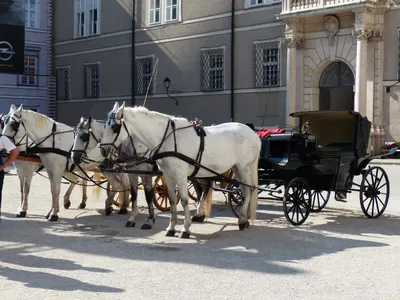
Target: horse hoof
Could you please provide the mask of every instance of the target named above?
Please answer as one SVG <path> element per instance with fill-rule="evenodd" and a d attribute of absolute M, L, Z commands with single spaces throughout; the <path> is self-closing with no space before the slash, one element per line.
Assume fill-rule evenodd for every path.
<path fill-rule="evenodd" d="M 58 221 L 58 216 L 57 215 L 53 215 L 47 220 L 52 221 Z"/>
<path fill-rule="evenodd" d="M 195 222 L 201 223 L 205 220 L 205 216 L 198 216 L 196 215 L 192 217 L 192 221 Z"/>
<path fill-rule="evenodd" d="M 26 212 L 24 211 L 22 211 L 16 214 L 17 219 L 18 218 L 22 218 L 26 217 Z"/>
<path fill-rule="evenodd" d="M 135 227 L 135 222 L 132 222 L 128 221 L 125 225 L 125 227 Z"/>
<path fill-rule="evenodd" d="M 249 228 L 249 222 L 247 221 L 244 223 L 239 224 L 239 229 L 242 230 Z"/>
<path fill-rule="evenodd" d="M 65 202 L 64 204 L 64 208 L 66 209 L 70 209 L 69 208 L 71 204 L 71 202 Z"/>
<path fill-rule="evenodd" d="M 141 229 L 146 230 L 152 229 L 152 226 L 148 223 L 144 223 L 141 227 Z"/>
<path fill-rule="evenodd" d="M 181 233 L 179 237 L 181 238 L 188 239 L 190 238 L 190 233 L 185 231 L 184 231 L 182 232 Z"/>
<path fill-rule="evenodd" d="M 176 231 L 174 230 L 169 230 L 166 232 L 166 236 L 171 237 L 175 236 Z"/>
<path fill-rule="evenodd" d="M 110 207 L 105 210 L 106 216 L 108 216 L 112 213 L 113 209 L 114 208 Z"/>
<path fill-rule="evenodd" d="M 126 208 L 121 208 L 118 213 L 120 215 L 124 215 L 128 213 L 126 212 L 128 212 Z"/>
<path fill-rule="evenodd" d="M 51 214 L 48 214 L 44 217 L 47 219 L 49 219 L 50 215 Z"/>
<path fill-rule="evenodd" d="M 81 209 L 85 209 L 86 207 L 86 203 L 82 203 L 84 202 L 80 203 L 79 207 L 77 208 Z"/>

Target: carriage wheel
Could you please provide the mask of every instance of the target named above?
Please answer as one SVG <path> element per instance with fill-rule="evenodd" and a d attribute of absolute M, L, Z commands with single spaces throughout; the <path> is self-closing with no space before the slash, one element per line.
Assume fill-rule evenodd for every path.
<path fill-rule="evenodd" d="M 307 218 L 311 210 L 311 191 L 309 185 L 305 179 L 299 177 L 292 179 L 286 187 L 283 199 L 284 213 L 286 218 L 291 224 L 296 225 L 301 225 Z"/>
<path fill-rule="evenodd" d="M 311 211 L 314 212 L 318 212 L 322 210 L 326 205 L 327 204 L 330 197 L 330 191 L 319 191 L 313 190 L 311 193 Z"/>
<path fill-rule="evenodd" d="M 370 168 L 363 173 L 363 176 L 360 189 L 360 202 L 362 210 L 365 215 L 370 218 L 376 218 L 382 215 L 386 208 L 388 203 L 390 192 L 390 187 L 389 180 L 387 174 L 383 168 L 376 166 Z"/>
<path fill-rule="evenodd" d="M 239 218 L 239 213 L 240 215 L 241 208 L 244 202 L 244 197 L 242 192 L 240 189 L 236 191 L 228 193 L 228 202 L 229 206 L 236 217 Z"/>
<path fill-rule="evenodd" d="M 160 175 L 156 177 L 156 178 L 153 189 L 154 197 L 154 204 L 159 210 L 164 211 L 170 211 L 171 207 L 169 202 L 167 186 L 165 182 L 164 177 Z M 177 200 L 177 204 L 178 204 L 180 199 L 179 197 L 179 193 L 176 189 Z"/>

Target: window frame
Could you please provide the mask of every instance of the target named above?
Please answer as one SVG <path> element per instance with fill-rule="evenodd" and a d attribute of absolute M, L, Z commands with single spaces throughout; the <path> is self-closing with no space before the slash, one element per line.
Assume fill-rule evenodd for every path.
<path fill-rule="evenodd" d="M 38 87 L 39 85 L 38 79 L 39 63 L 39 56 L 38 54 L 34 54 L 28 53 L 30 54 L 26 54 L 24 58 L 24 74 L 18 76 L 18 85 L 22 86 L 33 87 Z M 29 83 L 28 78 L 26 83 L 23 82 L 23 78 L 26 77 L 32 77 L 32 75 L 29 75 L 31 76 L 25 74 L 25 67 L 26 69 L 25 59 L 27 59 L 28 58 L 34 58 L 35 60 L 34 72 L 33 79 L 34 77 L 34 82 L 33 84 L 29 84 L 28 81 Z"/>
<path fill-rule="evenodd" d="M 270 5 L 283 2 L 281 1 L 283 0 L 261 0 L 262 3 L 251 4 L 251 1 L 253 0 L 245 0 L 244 8 L 247 9 L 254 8 L 258 8 L 263 6 Z M 254 1 L 258 1 L 260 0 L 256 0 Z"/>
<path fill-rule="evenodd" d="M 153 1 L 157 1 L 155 0 L 147 0 L 147 4 L 146 13 L 147 26 L 150 27 L 165 25 L 173 23 L 181 22 L 182 20 L 182 0 L 177 0 L 176 8 L 177 7 L 176 19 L 167 20 L 167 9 L 173 5 L 167 7 L 167 1 L 169 0 L 160 0 L 160 10 L 159 8 L 160 15 L 159 20 L 160 21 L 151 23 L 150 20 L 151 10 L 150 12 L 151 2 Z"/>
<path fill-rule="evenodd" d="M 24 0 L 24 4 L 25 22 L 25 27 L 30 28 L 40 28 L 40 3 L 38 3 L 38 0 L 34 0 L 33 1 L 35 1 L 34 10 L 34 26 L 31 26 L 31 22 L 32 20 L 30 16 L 31 10 L 30 2 L 32 1 L 32 0 Z"/>
<path fill-rule="evenodd" d="M 282 87 L 282 66 L 283 62 L 282 58 L 283 46 L 283 38 L 276 38 L 278 39 L 261 40 L 253 41 L 253 62 L 252 66 L 253 74 L 253 88 L 267 88 Z M 262 46 L 265 45 L 271 45 L 271 49 L 275 48 L 277 51 L 278 60 L 276 65 L 278 69 L 278 81 L 277 85 L 264 85 L 264 77 L 265 75 L 263 71 L 260 75 L 257 71 L 257 64 L 259 60 L 263 61 L 263 69 L 264 67 L 264 60 L 263 58 L 264 54 L 264 50 L 262 47 L 260 52 L 256 50 L 258 45 Z M 276 43 L 276 48 L 272 46 Z M 261 54 L 261 58 L 257 57 Z M 263 76 L 259 79 L 258 76 Z M 259 81 L 262 84 L 258 84 Z"/>
<path fill-rule="evenodd" d="M 74 0 L 74 38 L 77 39 L 86 38 L 101 35 L 101 0 Z M 90 12 L 93 8 L 92 3 L 96 2 L 97 4 L 96 10 L 97 10 L 96 33 L 90 33 L 92 29 L 92 24 L 90 20 Z M 84 16 L 83 29 L 83 34 L 81 34 L 78 25 L 79 18 L 78 17 L 78 13 L 82 13 L 83 12 Z M 78 3 L 84 3 L 83 11 L 80 6 L 78 9 Z"/>
<path fill-rule="evenodd" d="M 220 92 L 226 90 L 226 45 L 221 45 L 223 46 L 211 47 L 204 47 L 200 49 L 200 91 L 203 92 Z M 211 83 L 209 89 L 205 89 L 203 84 L 204 80 L 204 76 L 205 76 L 203 72 L 204 71 L 203 60 L 203 55 L 207 55 L 207 52 L 215 51 L 218 50 L 222 50 L 222 54 L 223 56 L 222 60 L 223 66 L 222 74 L 223 78 L 222 88 L 220 89 L 211 89 Z M 209 72 L 212 71 L 210 67 Z"/>
<path fill-rule="evenodd" d="M 101 62 L 99 61 L 95 62 L 89 62 L 84 64 L 84 98 L 87 99 L 96 99 L 101 98 Z M 88 95 L 87 87 L 88 87 L 87 79 L 87 75 L 86 73 L 88 68 L 92 67 L 90 66 L 97 66 L 98 68 L 98 95 L 94 96 L 93 95 L 89 96 Z M 91 78 L 91 89 L 93 88 L 92 83 L 93 85 L 93 78 Z"/>
<path fill-rule="evenodd" d="M 156 59 L 154 54 L 150 54 L 148 55 L 136 56 L 135 59 L 135 77 L 138 78 L 137 65 L 139 61 L 150 58 L 152 59 L 152 66 L 151 75 L 154 69 Z M 144 89 L 143 93 L 138 93 L 138 81 L 136 78 L 135 87 L 135 95 L 138 96 L 145 96 L 147 91 L 147 87 Z M 153 77 L 153 79 L 150 91 L 149 90 L 149 95 L 154 95 L 155 93 L 155 82 Z M 143 82 L 144 76 L 145 74 L 143 73 L 141 81 Z"/>
<path fill-rule="evenodd" d="M 56 67 L 56 89 L 57 87 L 56 93 L 57 101 L 71 100 L 71 78 L 70 74 L 71 74 L 70 66 L 68 65 L 69 66 L 64 66 Z M 67 97 L 64 99 L 59 98 L 59 92 L 58 87 L 59 89 L 58 80 L 58 71 L 60 71 L 61 70 L 68 70 L 68 76 L 67 80 L 68 84 L 68 88 L 65 92 L 64 90 L 64 94 L 67 93 Z M 64 89 L 65 87 L 65 82 L 64 84 Z M 65 78 L 64 79 L 65 81 Z"/>

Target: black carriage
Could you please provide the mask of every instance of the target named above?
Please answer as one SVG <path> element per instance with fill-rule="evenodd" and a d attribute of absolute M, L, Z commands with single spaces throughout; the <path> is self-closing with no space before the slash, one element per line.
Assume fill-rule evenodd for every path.
<path fill-rule="evenodd" d="M 288 221 L 295 225 L 300 225 L 306 220 L 311 211 L 321 211 L 328 202 L 331 192 L 335 194 L 336 200 L 343 200 L 347 194 L 353 191 L 359 191 L 361 209 L 368 218 L 377 218 L 384 212 L 388 204 L 390 189 L 388 177 L 384 169 L 378 166 L 366 168 L 371 160 L 382 156 L 369 156 L 368 150 L 371 122 L 357 112 L 351 111 L 303 111 L 289 115 L 298 119 L 298 129 L 291 133 L 273 134 L 261 139 L 262 147 L 259 163 L 259 184 L 268 188 L 259 188 L 259 192 L 266 191 L 273 197 L 283 200 L 284 213 Z M 362 175 L 361 184 L 354 183 L 354 178 Z M 232 200 L 238 197 L 237 191 L 231 194 Z M 236 211 L 236 201 L 231 201 L 232 207 Z M 283 197 L 278 195 L 283 192 Z M 396 151 L 392 151 L 389 155 Z"/>

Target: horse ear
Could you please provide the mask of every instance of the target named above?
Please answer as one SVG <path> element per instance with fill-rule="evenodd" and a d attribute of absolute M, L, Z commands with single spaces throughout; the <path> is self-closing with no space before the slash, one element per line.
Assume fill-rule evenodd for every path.
<path fill-rule="evenodd" d="M 80 121 L 81 123 L 84 122 L 84 118 L 85 117 L 81 116 Z"/>
<path fill-rule="evenodd" d="M 124 102 L 123 104 L 118 110 L 116 116 L 117 119 L 121 119 L 123 115 L 125 104 Z"/>
<path fill-rule="evenodd" d="M 20 117 L 23 109 L 23 105 L 21 104 L 19 108 L 14 112 L 14 114 Z"/>
<path fill-rule="evenodd" d="M 118 109 L 119 107 L 119 103 L 117 102 L 115 102 L 113 109 L 114 110 Z"/>
<path fill-rule="evenodd" d="M 10 112 L 14 112 L 16 110 L 16 106 L 13 104 L 11 104 L 10 107 Z"/>
<path fill-rule="evenodd" d="M 90 116 L 89 116 L 88 121 L 89 125 L 92 121 L 92 117 Z"/>

